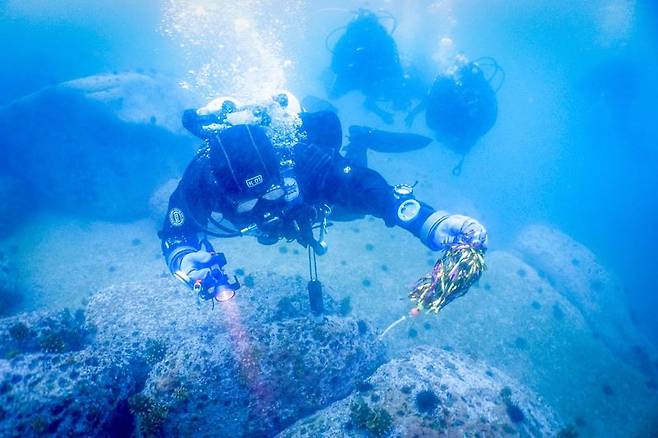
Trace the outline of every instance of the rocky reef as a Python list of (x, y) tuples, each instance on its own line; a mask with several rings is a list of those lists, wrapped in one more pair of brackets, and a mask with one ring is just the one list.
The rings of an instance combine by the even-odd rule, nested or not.
[(255, 274), (231, 302), (213, 305), (197, 301), (191, 292), (170, 278), (115, 286), (96, 292), (84, 310), (24, 314), (0, 320), (0, 436), (35, 436), (47, 433), (61, 435), (271, 436), (279, 432), (287, 436), (331, 434), (390, 436), (428, 431), (502, 433), (525, 435), (553, 434), (560, 426), (553, 413), (531, 392), (498, 371), (460, 355), (433, 348), (419, 349), (388, 362), (383, 344), (368, 322), (344, 315), (343, 306), (325, 294), (326, 316), (311, 317), (304, 279), (270, 274)]
[(90, 302), (85, 312), (41, 313), (26, 314), (2, 320), (0, 324), (0, 402), (0, 436), (38, 435), (45, 432), (61, 435), (92, 435), (102, 433), (137, 433), (143, 436), (193, 434), (211, 434), (216, 436), (271, 435), (297, 420), (346, 396), (385, 360), (384, 348), (367, 322), (338, 316), (335, 305), (327, 295), (327, 315), (319, 320), (310, 317), (303, 280), (272, 276), (255, 276), (252, 288), (244, 288), (237, 297), (226, 305), (197, 304), (189, 291), (170, 279), (146, 283), (132, 283), (99, 291)]
[(402, 355), (379, 368), (373, 375), (360, 384), (357, 390), (348, 397), (299, 422), (282, 433), (281, 437), (314, 437), (319, 436), (374, 437), (483, 436), (555, 436), (562, 430), (551, 409), (538, 400), (536, 395), (502, 373), (461, 355), (433, 348), (421, 347)]

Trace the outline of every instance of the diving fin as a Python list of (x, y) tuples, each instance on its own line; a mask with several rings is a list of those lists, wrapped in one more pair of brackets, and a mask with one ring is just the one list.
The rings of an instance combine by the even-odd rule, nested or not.
[(407, 152), (424, 148), (434, 140), (430, 138), (422, 135), (410, 133), (400, 133), (384, 131), (363, 126), (354, 125), (349, 127), (349, 135), (350, 143), (368, 148), (378, 152), (391, 153), (396, 153)]

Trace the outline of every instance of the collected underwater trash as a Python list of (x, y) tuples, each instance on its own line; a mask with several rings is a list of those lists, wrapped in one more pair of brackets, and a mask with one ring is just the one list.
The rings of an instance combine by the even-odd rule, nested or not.
[(486, 250), (482, 246), (459, 242), (454, 244), (446, 250), (442, 257), (435, 264), (431, 272), (419, 279), (410, 292), (409, 297), (415, 305), (410, 311), (389, 325), (379, 336), (380, 341), (393, 328), (409, 318), (414, 318), (420, 315), (425, 311), (437, 314), (453, 300), (466, 294), (470, 288), (480, 277), (486, 267), (484, 256)]
[(436, 263), (431, 272), (422, 277), (411, 290), (409, 294), (410, 299), (415, 303), (417, 310), (438, 313), (453, 300), (466, 294), (470, 288), (480, 277), (486, 266), (484, 259), (485, 248), (465, 243), (456, 243), (446, 250), (444, 254)]

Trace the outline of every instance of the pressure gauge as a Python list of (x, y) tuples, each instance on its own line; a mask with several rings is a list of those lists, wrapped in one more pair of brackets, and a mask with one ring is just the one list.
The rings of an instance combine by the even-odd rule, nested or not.
[(403, 222), (408, 222), (416, 218), (421, 210), (421, 205), (417, 200), (413, 199), (408, 199), (403, 201), (398, 208), (398, 218)]

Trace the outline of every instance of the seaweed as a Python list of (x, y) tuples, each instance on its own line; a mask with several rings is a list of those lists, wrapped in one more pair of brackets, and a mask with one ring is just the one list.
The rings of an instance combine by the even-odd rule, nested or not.
[(78, 351), (84, 348), (95, 331), (94, 327), (86, 324), (83, 309), (78, 309), (73, 315), (69, 309), (65, 309), (55, 317), (46, 319), (43, 323), (43, 328), (35, 328), (34, 331), (38, 332), (34, 341), (28, 344), (27, 339), (33, 338), (30, 335), (23, 343), (23, 352), (37, 350), (48, 353), (60, 353), (74, 351)]
[(382, 437), (389, 433), (393, 427), (393, 420), (391, 416), (385, 409), (379, 407), (371, 408), (360, 396), (350, 407), (350, 424), (356, 428), (367, 432), (374, 437)]
[(131, 413), (139, 419), (139, 429), (142, 435), (146, 437), (152, 437), (160, 435), (164, 424), (169, 414), (169, 410), (167, 406), (162, 403), (156, 401), (150, 397), (140, 394), (136, 394), (129, 399), (129, 405)]

